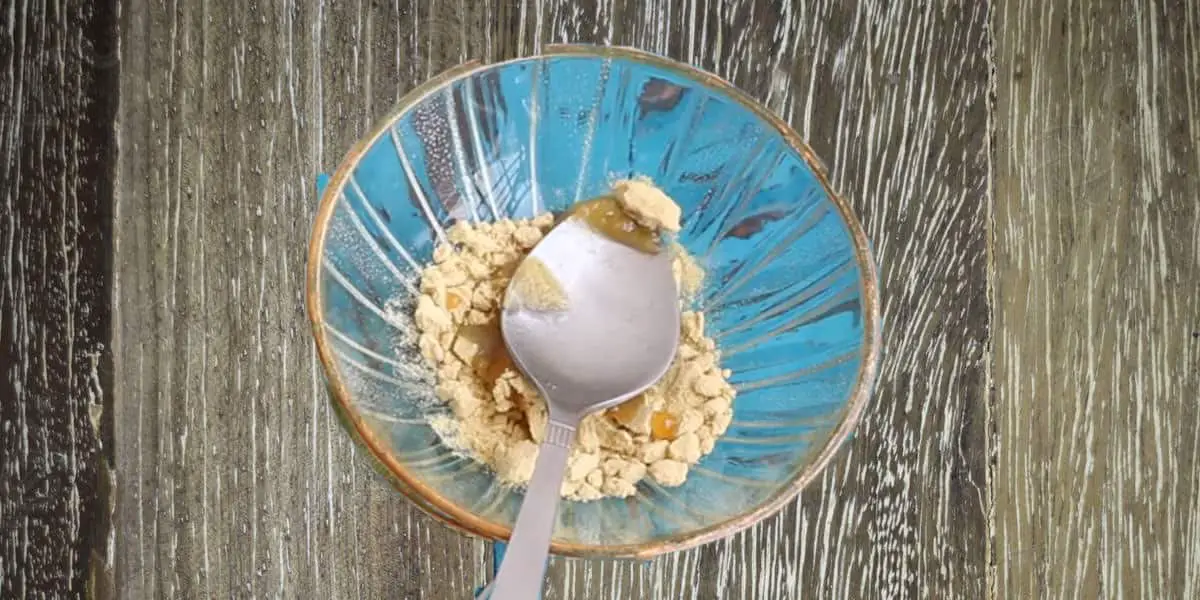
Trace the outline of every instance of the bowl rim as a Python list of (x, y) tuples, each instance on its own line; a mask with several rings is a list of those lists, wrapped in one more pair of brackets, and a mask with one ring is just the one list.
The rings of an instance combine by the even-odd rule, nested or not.
[(760, 504), (735, 517), (682, 534), (644, 543), (607, 545), (552, 542), (550, 551), (556, 555), (596, 558), (646, 558), (694, 547), (737, 533), (774, 514), (795, 498), (830, 462), (859, 421), (871, 395), (878, 373), (882, 342), (877, 272), (865, 231), (847, 200), (833, 191), (824, 163), (784, 120), (726, 80), (691, 65), (642, 50), (626, 47), (570, 44), (548, 44), (539, 54), (492, 63), (470, 61), (439, 73), (407, 93), (347, 153), (326, 185), (314, 221), (307, 258), (306, 301), (317, 349), (334, 408), (353, 438), (366, 447), (398, 491), (434, 518), (461, 531), (497, 541), (507, 541), (512, 529), (481, 517), (445, 497), (408, 470), (386, 447), (354, 408), (349, 393), (337, 367), (325, 329), (320, 280), (322, 258), (331, 217), (349, 177), (367, 150), (398, 120), (421, 101), (452, 82), (495, 67), (559, 57), (578, 57), (633, 60), (651, 65), (697, 81), (730, 97), (778, 132), (785, 142), (803, 158), (840, 214), (852, 240), (861, 285), (863, 337), (859, 369), (839, 423), (825, 439), (820, 451), (786, 484)]

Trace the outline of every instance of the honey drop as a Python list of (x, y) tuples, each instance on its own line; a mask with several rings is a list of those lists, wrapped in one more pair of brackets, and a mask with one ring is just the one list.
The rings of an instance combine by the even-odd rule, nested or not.
[(513, 367), (513, 362), (505, 346), (501, 342), (488, 358), (487, 363), (482, 371), (481, 375), (484, 380), (489, 386), (493, 386), (506, 370)]
[(619, 243), (649, 254), (657, 254), (661, 248), (658, 234), (634, 221), (622, 208), (615, 198), (608, 196), (602, 196), (597, 198), (579, 203), (572, 207), (571, 215), (582, 220), (599, 233)]
[(505, 371), (514, 365), (502, 338), (498, 321), (490, 321), (484, 324), (463, 326), (458, 332), (459, 336), (468, 339), (478, 348), (478, 352), (472, 359), (470, 363), (476, 374), (490, 387)]
[(609, 411), (609, 415), (619, 423), (626, 424), (633, 422), (638, 417), (644, 402), (644, 394), (639, 394), (633, 398), (620, 404)]
[(667, 412), (661, 411), (656, 411), (651, 418), (651, 437), (655, 440), (670, 440), (676, 437), (678, 430), (678, 419), (673, 415)]

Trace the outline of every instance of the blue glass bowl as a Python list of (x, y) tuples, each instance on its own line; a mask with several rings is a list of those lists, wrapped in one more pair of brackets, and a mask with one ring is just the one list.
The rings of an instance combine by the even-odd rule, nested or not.
[(562, 555), (645, 557), (693, 546), (741, 530), (779, 509), (812, 480), (850, 433), (871, 393), (880, 347), (878, 290), (866, 237), (845, 201), (830, 191), (823, 166), (787, 125), (729, 84), (708, 73), (654, 55), (618, 48), (559, 46), (542, 56), (489, 65), (467, 64), (443, 74), (412, 91), (374, 131), (351, 150), (327, 186), (315, 221), (308, 266), (308, 302), (317, 344), (334, 403), (348, 430), (363, 443), (403, 493), (434, 516), (469, 533), (506, 540), (522, 494), (502, 486), (486, 468), (451, 451), (427, 424), (428, 417), (448, 410), (432, 399), (430, 382), (405, 326), (390, 316), (387, 303), (411, 299), (420, 270), (444, 231), (454, 220), (533, 216), (602, 193), (615, 178), (647, 175), (681, 204), (686, 222), (679, 239), (709, 271), (699, 302), (738, 391), (733, 424), (680, 488), (663, 488), (646, 479), (632, 498), (562, 504), (552, 551)]

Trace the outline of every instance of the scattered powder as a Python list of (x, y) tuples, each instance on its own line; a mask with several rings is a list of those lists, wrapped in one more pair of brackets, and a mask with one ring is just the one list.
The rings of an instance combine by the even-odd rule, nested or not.
[[(448, 444), (491, 467), (502, 481), (518, 487), (529, 482), (547, 419), (546, 404), (537, 390), (513, 365), (500, 336), (499, 319), (506, 289), (528, 251), (555, 225), (553, 216), (545, 213), (533, 219), (477, 223), (459, 222), (448, 230), (448, 244), (435, 248), (433, 263), (423, 270), (414, 314), (419, 351), (436, 373), (436, 396), (450, 407), (452, 415), (431, 419), (431, 425)], [(684, 484), (690, 467), (711, 450), (731, 423), (734, 388), (727, 382), (731, 372), (721, 369), (714, 341), (705, 335), (704, 314), (687, 309), (700, 287), (705, 272), (679, 244), (672, 244), (673, 271), (679, 284), (683, 306), (680, 343), (673, 364), (661, 380), (639, 396), (615, 408), (587, 416), (578, 428), (561, 491), (564, 497), (579, 501), (634, 495), (638, 483), (647, 477), (665, 487)], [(678, 207), (668, 198), (675, 211), (674, 223), (656, 198), (652, 203), (657, 227), (678, 229)], [(525, 302), (558, 285), (531, 285), (541, 291), (521, 293)], [(645, 185), (665, 199), (666, 195), (644, 182), (624, 189), (641, 194)], [(549, 291), (550, 306), (566, 300), (558, 287), (558, 297)]]
[(690, 305), (696, 300), (705, 276), (704, 270), (697, 262), (681, 245), (673, 241), (669, 247), (672, 254), (672, 269), (674, 277), (678, 284), (681, 296), (685, 303), (685, 307)]

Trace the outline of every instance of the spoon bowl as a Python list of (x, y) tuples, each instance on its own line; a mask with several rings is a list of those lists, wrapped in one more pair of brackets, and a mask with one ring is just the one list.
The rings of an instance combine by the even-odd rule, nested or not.
[(538, 388), (547, 402), (549, 418), (532, 477), (522, 502), (509, 547), (489, 595), (492, 600), (525, 600), (539, 597), (568, 453), (579, 422), (587, 414), (621, 403), (653, 385), (669, 369), (679, 342), (680, 302), (668, 252), (648, 254), (607, 238), (573, 217), (552, 230), (524, 260), (541, 264), (527, 272), (545, 273), (542, 287), (551, 289), (555, 306), (544, 310), (534, 298), (521, 298), (528, 282), (521, 282), (523, 265), (515, 275), (507, 293), (510, 299), (501, 315), (501, 332), (514, 362)]
[(554, 229), (531, 251), (530, 258), (541, 261), (560, 285), (567, 298), (566, 310), (550, 311), (528, 310), (516, 303), (502, 313), (501, 331), (515, 364), (537, 385), (548, 401), (551, 416), (576, 417), (624, 402), (656, 382), (668, 369), (678, 344), (680, 321), (678, 293), (669, 253), (648, 254), (625, 246), (593, 231), (589, 226), (571, 218)]

